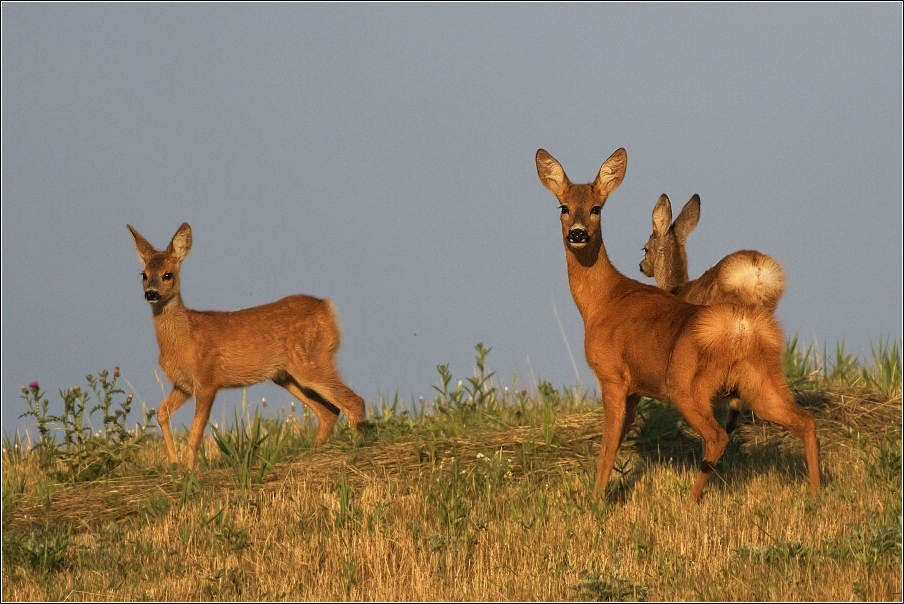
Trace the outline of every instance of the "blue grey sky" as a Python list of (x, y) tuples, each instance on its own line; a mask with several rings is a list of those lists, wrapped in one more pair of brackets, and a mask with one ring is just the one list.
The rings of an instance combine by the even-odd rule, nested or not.
[[(125, 225), (130, 224), (161, 249), (184, 220), (193, 226), (194, 246), (182, 269), (183, 298), (192, 309), (236, 310), (299, 292), (333, 299), (343, 325), (342, 376), (372, 407), (379, 398), (433, 399), (438, 364), (448, 363), (456, 378), (472, 376), (476, 343), (492, 348), (486, 362), (502, 386), (597, 384), (583, 358), (583, 327), (569, 292), (556, 201), (538, 181), (533, 155), (541, 146), (558, 159), (574, 182), (589, 182), (612, 151), (623, 146), (629, 155), (626, 178), (603, 209), (604, 235), (612, 261), (624, 274), (650, 283), (638, 270), (656, 198), (667, 192), (677, 210), (695, 192), (702, 198), (701, 220), (688, 245), (692, 278), (735, 249), (758, 249), (784, 264), (789, 286), (777, 312), (788, 336), (833, 352), (836, 342), (867, 360), (880, 339), (902, 339), (902, 3), (762, 4), (223, 4), (11, 3), (2, 4), (2, 420), (4, 434), (27, 425), (20, 388), (36, 379), (60, 408), (59, 389), (85, 384), (84, 375), (119, 366), (128, 391), (155, 408), (162, 398), (151, 310), (142, 297), (139, 262)], [(290, 394), (271, 384), (249, 388), (248, 400), (287, 405)], [(212, 418), (231, 417), (242, 391), (221, 391)], [(191, 422), (192, 402), (173, 418), (177, 426)]]

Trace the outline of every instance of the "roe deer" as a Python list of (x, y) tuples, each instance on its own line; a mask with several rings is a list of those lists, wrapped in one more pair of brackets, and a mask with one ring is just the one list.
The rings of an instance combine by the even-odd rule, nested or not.
[(628, 157), (624, 149), (617, 149), (602, 165), (594, 183), (575, 185), (569, 180), (560, 164), (544, 149), (537, 150), (536, 163), (540, 181), (560, 202), (562, 232), (570, 289), (585, 326), (585, 356), (601, 387), (604, 418), (594, 493), (604, 496), (619, 447), (630, 427), (642, 396), (672, 403), (705, 442), (702, 465), (690, 492), (690, 501), (697, 501), (728, 441), (728, 435), (715, 418), (711, 404), (716, 395), (734, 390), (759, 416), (787, 428), (802, 440), (806, 454), (810, 495), (815, 497), (821, 487), (815, 424), (811, 414), (796, 405), (782, 372), (783, 331), (775, 318), (766, 308), (725, 304), (699, 306), (684, 301), (667, 292), (624, 276), (613, 266), (606, 253), (601, 230), (601, 210), (609, 194), (623, 182)]
[(159, 364), (173, 385), (172, 391), (160, 405), (157, 414), (170, 464), (179, 463), (169, 424), (170, 415), (194, 395), (196, 406), (188, 440), (187, 468), (193, 468), (216, 394), (219, 389), (250, 386), (270, 379), (311, 408), (319, 420), (316, 441), (320, 445), (329, 438), (341, 410), (345, 412), (353, 429), (360, 437), (365, 419), (365, 402), (340, 379), (334, 355), (340, 344), (340, 331), (331, 301), (303, 295), (293, 295), (271, 303), (236, 311), (197, 311), (186, 308), (181, 298), (179, 269), (193, 245), (190, 224), (182, 223), (165, 251), (158, 251), (131, 226), (127, 225), (144, 268), (142, 274), (144, 297), (152, 306), (155, 330), (160, 350)]
[[(644, 257), (640, 264), (640, 270), (645, 276), (654, 278), (658, 287), (694, 304), (708, 305), (723, 302), (763, 306), (773, 313), (785, 290), (785, 275), (782, 265), (771, 257), (754, 250), (740, 250), (726, 256), (695, 280), (689, 280), (686, 238), (697, 226), (700, 215), (700, 196), (694, 193), (673, 222), (669, 197), (663, 193), (658, 200), (652, 212), (653, 231), (644, 248)], [(731, 397), (726, 425), (727, 433), (736, 430), (741, 407), (741, 400)]]

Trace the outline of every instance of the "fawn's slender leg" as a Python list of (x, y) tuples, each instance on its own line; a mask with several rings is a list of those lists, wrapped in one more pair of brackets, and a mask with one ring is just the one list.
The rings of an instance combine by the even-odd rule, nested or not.
[(312, 396), (305, 392), (293, 378), (288, 379), (275, 382), (285, 388), (300, 401), (311, 409), (318, 419), (318, 426), (315, 438), (316, 445), (322, 445), (331, 435), (339, 415), (339, 409), (333, 405), (325, 401), (318, 400), (318, 397)]
[(188, 442), (189, 450), (186, 462), (186, 466), (190, 471), (194, 468), (197, 454), (201, 447), (205, 428), (209, 420), (216, 393), (216, 389), (211, 390), (199, 390), (195, 392), (196, 408), (189, 434)]
[(603, 432), (601, 446), (598, 458), (597, 476), (594, 486), (594, 494), (600, 498), (604, 498), (619, 447), (627, 430), (626, 423), (629, 413), (628, 408), (631, 407), (630, 414), (632, 418), (639, 398), (629, 405), (626, 399), (625, 386), (618, 384), (601, 384), (603, 392)]
[(748, 404), (755, 413), (764, 420), (773, 422), (784, 427), (795, 434), (802, 440), (805, 450), (810, 488), (810, 496), (815, 498), (821, 488), (821, 481), (819, 465), (819, 445), (815, 429), (815, 422), (811, 414), (797, 405), (783, 378), (779, 376), (762, 385), (759, 398), (744, 397)]
[(343, 411), (346, 415), (353, 431), (357, 437), (362, 437), (366, 418), (365, 405), (364, 400), (347, 386), (336, 374), (305, 385), (316, 392), (322, 397)]
[(171, 432), (170, 423), (170, 416), (192, 396), (175, 386), (172, 391), (160, 405), (157, 410), (157, 418), (164, 440), (167, 452), (168, 459), (170, 464), (178, 464), (178, 457)]
[(700, 499), (704, 487), (711, 476), (716, 464), (721, 457), (728, 442), (728, 434), (715, 418), (708, 400), (706, 405), (695, 404), (692, 400), (677, 399), (673, 398), (673, 402), (688, 422), (700, 435), (704, 443), (704, 454), (701, 467), (690, 493), (690, 501), (694, 502)]

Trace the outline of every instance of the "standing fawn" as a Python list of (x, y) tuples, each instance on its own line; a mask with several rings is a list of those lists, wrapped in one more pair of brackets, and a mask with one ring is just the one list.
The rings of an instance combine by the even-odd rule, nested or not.
[(236, 311), (197, 311), (186, 308), (181, 298), (179, 270), (192, 245), (191, 227), (183, 222), (165, 251), (158, 251), (131, 226), (127, 225), (143, 267), (142, 277), (145, 299), (151, 304), (156, 335), (160, 349), (159, 364), (173, 385), (172, 391), (160, 405), (157, 414), (170, 464), (179, 463), (169, 424), (170, 416), (194, 395), (196, 407), (188, 439), (187, 468), (193, 469), (216, 394), (220, 389), (249, 386), (270, 380), (283, 387), (313, 410), (319, 420), (316, 441), (320, 445), (329, 438), (341, 410), (345, 412), (353, 429), (361, 436), (365, 417), (365, 402), (341, 380), (334, 357), (340, 343), (340, 331), (331, 302), (304, 295), (289, 296), (272, 303)]
[[(643, 250), (645, 255), (640, 264), (640, 270), (645, 276), (654, 278), (658, 287), (694, 304), (708, 305), (722, 302), (763, 306), (773, 313), (785, 290), (785, 275), (781, 264), (771, 257), (757, 251), (743, 250), (729, 254), (694, 280), (689, 280), (686, 238), (697, 226), (700, 215), (700, 197), (696, 194), (687, 202), (673, 223), (670, 200), (664, 193), (657, 201), (652, 214), (653, 231)], [(731, 397), (725, 430), (730, 433), (737, 427), (741, 406), (740, 399)]]
[(713, 414), (712, 399), (723, 392), (734, 391), (762, 418), (783, 426), (801, 438), (806, 453), (810, 495), (815, 497), (821, 487), (815, 422), (810, 414), (796, 405), (783, 375), (781, 359), (784, 339), (780, 325), (766, 308), (723, 304), (698, 307), (662, 290), (624, 276), (613, 266), (606, 253), (601, 230), (601, 210), (609, 194), (623, 182), (628, 157), (624, 149), (617, 149), (602, 166), (593, 184), (572, 184), (559, 163), (542, 148), (535, 155), (540, 182), (558, 198), (570, 289), (585, 326), (585, 356), (599, 383), (602, 394), (604, 421), (594, 492), (604, 496), (619, 447), (629, 429), (642, 396), (671, 402), (702, 438), (705, 448), (700, 470), (690, 492), (690, 501), (697, 501), (728, 441), (728, 436)]

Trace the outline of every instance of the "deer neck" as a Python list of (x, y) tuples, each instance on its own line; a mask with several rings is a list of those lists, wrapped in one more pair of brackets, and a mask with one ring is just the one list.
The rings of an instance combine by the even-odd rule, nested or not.
[(565, 243), (569, 284), (576, 305), (582, 317), (586, 323), (593, 314), (604, 306), (607, 299), (611, 294), (612, 289), (619, 280), (624, 278), (612, 264), (606, 252), (605, 247), (601, 238), (596, 238), (584, 248), (575, 250)]
[(183, 341), (185, 336), (188, 332), (190, 310), (186, 308), (181, 298), (181, 294), (177, 294), (163, 303), (152, 306), (155, 331), (161, 351), (177, 346)]
[(655, 273), (656, 286), (666, 291), (673, 291), (688, 283), (689, 279), (688, 272), (688, 263), (686, 254), (680, 249), (674, 250), (664, 249), (658, 258), (659, 264), (656, 268)]

